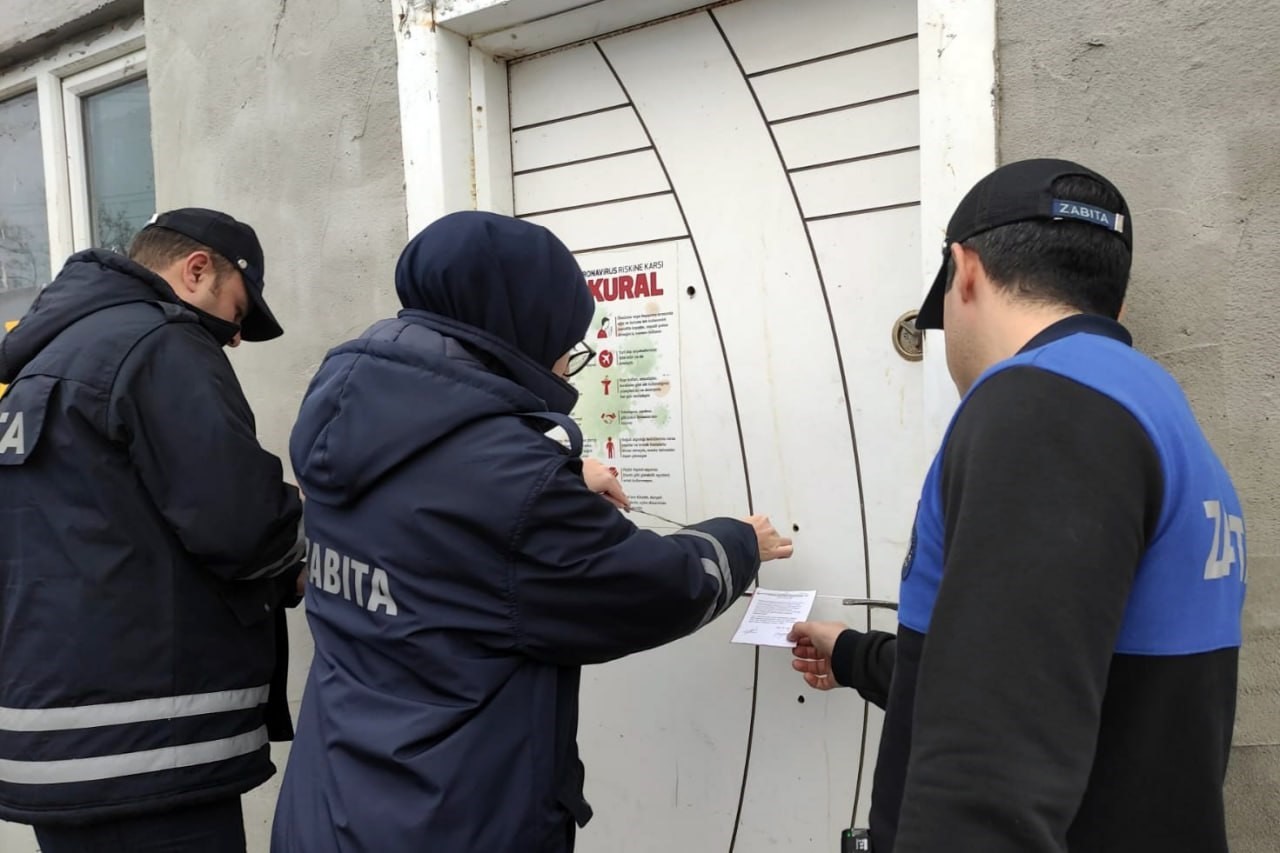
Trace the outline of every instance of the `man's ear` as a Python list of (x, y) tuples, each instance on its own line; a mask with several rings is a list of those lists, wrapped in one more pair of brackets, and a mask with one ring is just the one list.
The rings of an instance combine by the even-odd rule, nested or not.
[(977, 298), (978, 283), (987, 279), (985, 269), (978, 254), (973, 250), (958, 242), (951, 245), (951, 260), (953, 268), (952, 288), (957, 290), (962, 304), (969, 304)]
[(183, 262), (180, 276), (184, 289), (190, 293), (195, 293), (209, 285), (216, 277), (213, 258), (208, 252), (198, 251), (190, 253)]

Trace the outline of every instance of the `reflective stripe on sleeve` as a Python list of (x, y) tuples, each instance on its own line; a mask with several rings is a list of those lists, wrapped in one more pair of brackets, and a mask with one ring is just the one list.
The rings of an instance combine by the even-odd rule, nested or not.
[(717, 559), (714, 563), (705, 557), (702, 561), (705, 570), (708, 575), (718, 580), (720, 587), (719, 601), (715, 607), (712, 616), (718, 615), (728, 608), (732, 602), (732, 575), (725, 549), (717, 539), (709, 534), (698, 530), (685, 528), (670, 535), (677, 536), (689, 536), (707, 541), (713, 546)]
[(267, 727), (263, 726), (250, 732), (223, 739), (136, 752), (77, 759), (49, 761), (34, 761), (0, 760), (0, 782), (31, 785), (49, 785), (103, 780), (213, 763), (252, 753), (268, 743)]
[(188, 695), (69, 707), (27, 709), (0, 707), (0, 731), (21, 732), (64, 731), (153, 721), (251, 709), (268, 701), (269, 684), (257, 687)]

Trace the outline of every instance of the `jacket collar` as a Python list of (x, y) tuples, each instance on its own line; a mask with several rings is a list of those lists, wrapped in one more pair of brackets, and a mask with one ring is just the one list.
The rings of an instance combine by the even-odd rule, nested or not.
[(1113, 339), (1132, 347), (1132, 336), (1125, 327), (1116, 321), (1099, 315), (1085, 314), (1076, 314), (1055, 322), (1036, 335), (1019, 350), (1020, 353), (1028, 352), (1069, 336), (1080, 333), (1097, 335)]

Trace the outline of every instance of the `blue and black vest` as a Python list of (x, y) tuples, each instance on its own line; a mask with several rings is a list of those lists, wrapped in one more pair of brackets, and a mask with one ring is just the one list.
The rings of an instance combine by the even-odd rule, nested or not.
[(926, 478), (902, 580), (899, 619), (904, 627), (926, 634), (943, 573), (944, 529), (941, 480), (943, 458), (952, 427), (975, 390), (990, 377), (1007, 369), (1029, 365), (1071, 379), (1118, 402), (1142, 425), (1158, 454), (1164, 481), (1163, 502), (1157, 527), (1138, 568), (1115, 651), (1119, 654), (1166, 656), (1194, 654), (1239, 646), (1246, 579), (1245, 530), (1241, 505), (1228, 474), (1204, 436), (1179, 385), (1161, 366), (1122, 342), (1096, 334), (1073, 334), (1014, 356), (983, 373), (961, 402)]

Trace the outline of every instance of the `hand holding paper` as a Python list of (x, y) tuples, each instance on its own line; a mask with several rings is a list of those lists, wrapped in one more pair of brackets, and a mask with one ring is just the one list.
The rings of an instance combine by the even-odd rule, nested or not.
[(807, 620), (816, 597), (816, 590), (783, 591), (757, 588), (753, 593), (751, 602), (732, 641), (738, 643), (794, 648), (796, 644), (788, 638), (794, 624)]
[(831, 674), (831, 659), (834, 653), (834, 647), (839, 637), (848, 627), (843, 623), (831, 621), (796, 623), (788, 638), (795, 641), (792, 665), (802, 676), (809, 686), (818, 690), (829, 690), (840, 685)]

